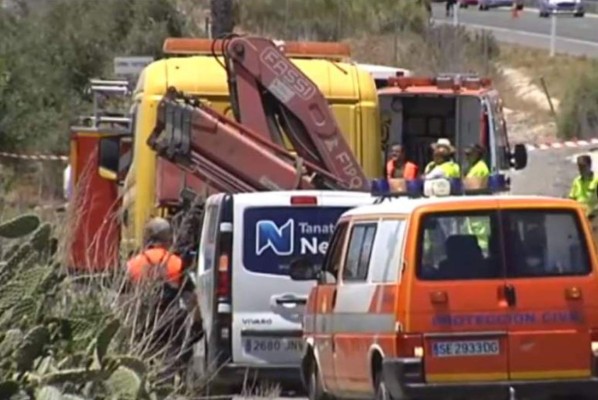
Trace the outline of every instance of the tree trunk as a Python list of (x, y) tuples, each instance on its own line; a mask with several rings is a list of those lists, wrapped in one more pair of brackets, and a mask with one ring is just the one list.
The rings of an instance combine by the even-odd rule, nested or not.
[(211, 36), (216, 39), (233, 32), (234, 25), (233, 6), (233, 0), (210, 0), (211, 14)]

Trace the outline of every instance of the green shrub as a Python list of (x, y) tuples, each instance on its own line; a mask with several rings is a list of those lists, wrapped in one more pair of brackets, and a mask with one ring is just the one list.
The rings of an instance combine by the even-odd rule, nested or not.
[(558, 120), (558, 133), (560, 137), (565, 139), (576, 138), (585, 139), (597, 136), (598, 132), (598, 62), (594, 67), (576, 77), (572, 77), (570, 85), (564, 97), (560, 103), (561, 107)]

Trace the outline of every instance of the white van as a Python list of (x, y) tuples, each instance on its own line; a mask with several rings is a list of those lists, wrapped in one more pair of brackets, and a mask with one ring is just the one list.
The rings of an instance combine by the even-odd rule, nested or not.
[(370, 193), (341, 191), (283, 191), (239, 194), (218, 194), (208, 197), (198, 257), (197, 291), (206, 334), (204, 339), (195, 346), (193, 365), (195, 377), (200, 373), (208, 376), (211, 394), (238, 394), (246, 380), (277, 383), (293, 391), (301, 388), (299, 369), (302, 353), (302, 317), (308, 293), (313, 283), (293, 281), (288, 275), (290, 262), (300, 256), (309, 256), (316, 263), (321, 263), (327, 247), (329, 238), (338, 219), (342, 213), (353, 207), (373, 203)]

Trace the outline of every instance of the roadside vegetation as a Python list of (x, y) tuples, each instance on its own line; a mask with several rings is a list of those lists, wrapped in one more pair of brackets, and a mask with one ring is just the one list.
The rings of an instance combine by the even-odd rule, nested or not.
[[(152, 290), (120, 296), (123, 282), (120, 273), (83, 279), (65, 271), (65, 249), (73, 234), (58, 228), (71, 225), (79, 210), (72, 205), (58, 226), (42, 222), (35, 214), (0, 223), (0, 399), (160, 398), (176, 394), (197, 395), (210, 377), (196, 377), (193, 385), (187, 385), (185, 367), (177, 363), (182, 357), (181, 351), (155, 345), (156, 322), (148, 319)], [(69, 124), (74, 117), (91, 109), (91, 102), (85, 91), (89, 78), (111, 78), (113, 56), (148, 55), (159, 57), (163, 39), (170, 36), (206, 36), (210, 26), (206, 25), (211, 0), (104, 0), (96, 3), (85, 0), (19, 0), (11, 8), (0, 10), (0, 151), (67, 153)], [(598, 68), (588, 60), (559, 57), (549, 61), (541, 52), (499, 45), (491, 35), (445, 26), (429, 26), (424, 6), (415, 1), (377, 0), (237, 0), (232, 12), (237, 30), (292, 40), (338, 40), (350, 42), (355, 58), (362, 62), (401, 66), (422, 74), (445, 72), (475, 72), (493, 77), (514, 107), (528, 107), (511, 90), (500, 69), (503, 64), (522, 71), (534, 79), (544, 77), (550, 94), (561, 101), (558, 117), (561, 135), (584, 136), (595, 132), (598, 122)], [(0, 195), (3, 200), (9, 191), (20, 192), (23, 198), (32, 197), (38, 177), (45, 176), (58, 194), (61, 190), (61, 169), (0, 160)], [(0, 199), (0, 216), (15, 214)]]
[[(575, 57), (560, 55), (550, 58), (548, 51), (510, 45), (501, 45), (501, 52), (498, 62), (503, 65), (518, 69), (530, 78), (530, 82), (541, 88), (543, 81), (551, 98), (560, 104), (557, 110), (556, 118), (559, 138), (585, 138), (596, 137), (598, 132), (598, 61), (587, 57)], [(532, 104), (533, 114), (542, 119), (550, 119), (555, 117), (546, 108), (542, 110), (534, 109)], [(527, 105), (519, 103), (523, 108)]]

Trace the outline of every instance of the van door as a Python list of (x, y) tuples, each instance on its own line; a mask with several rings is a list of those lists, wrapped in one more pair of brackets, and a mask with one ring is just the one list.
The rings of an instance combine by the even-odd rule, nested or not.
[(507, 287), (510, 292), (509, 361), (510, 378), (518, 380), (533, 379), (549, 379), (587, 377), (591, 376), (591, 328), (597, 326), (598, 292), (589, 249), (591, 245), (588, 241), (576, 210), (555, 209), (551, 210), (510, 209), (502, 212), (505, 242), (505, 259), (507, 267)]
[(205, 367), (213, 371), (218, 369), (222, 363), (227, 362), (231, 356), (231, 339), (230, 335), (231, 327), (231, 294), (230, 271), (232, 244), (232, 212), (233, 196), (226, 194), (217, 194), (209, 197), (206, 203), (206, 211), (203, 222), (198, 255), (197, 296), (205, 332)]
[[(431, 211), (422, 215), (418, 222), (418, 234), (414, 263), (415, 271), (405, 325), (405, 336), (421, 336), (423, 343), (424, 370), (426, 382), (469, 381), (495, 381), (508, 379), (507, 321), (506, 317), (507, 305), (501, 291), (505, 283), (498, 246), (495, 239), (499, 233), (498, 215), (496, 211), (497, 204), (493, 201), (473, 211)], [(475, 226), (485, 228), (473, 230)]]
[(315, 291), (315, 316), (314, 343), (317, 356), (318, 366), (324, 388), (327, 393), (333, 393), (337, 391), (338, 385), (336, 371), (334, 367), (335, 359), (333, 340), (335, 325), (333, 307), (337, 294), (339, 273), (343, 259), (345, 245), (348, 234), (349, 221), (339, 222), (333, 235), (330, 240), (330, 248), (323, 262), (322, 269), (323, 273)]
[(456, 96), (456, 131), (455, 146), (457, 150), (456, 156), (459, 163), (463, 166), (465, 161), (464, 150), (467, 146), (480, 143), (481, 135), (481, 121), (480, 116), (482, 112), (482, 105), (480, 97), (467, 95), (465, 96)]
[(330, 236), (340, 215), (352, 206), (360, 204), (355, 196), (351, 203), (338, 202), (334, 205), (323, 203), (322, 197), (303, 194), (297, 196), (269, 193), (239, 195), (235, 196), (234, 217), (235, 223), (232, 282), (233, 292), (233, 363), (281, 367), (282, 366), (298, 367), (302, 354), (302, 322), (304, 307), (312, 282), (293, 281), (288, 276), (290, 262), (300, 256), (306, 256), (315, 264), (322, 264)]

